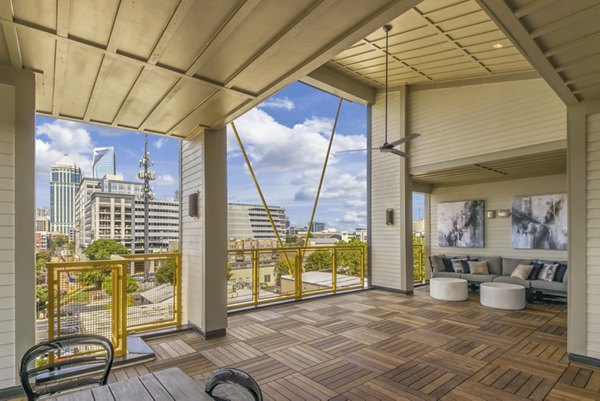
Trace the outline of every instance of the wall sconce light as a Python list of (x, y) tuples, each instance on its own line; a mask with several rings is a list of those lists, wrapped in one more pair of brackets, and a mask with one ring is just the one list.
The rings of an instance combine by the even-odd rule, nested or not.
[(394, 225), (394, 210), (393, 208), (390, 208), (386, 209), (386, 225)]
[(498, 217), (502, 218), (506, 218), (510, 216), (511, 216), (511, 210), (509, 209), (501, 209), (499, 210), (498, 211)]
[(188, 196), (188, 213), (190, 217), (200, 218), (199, 217), (199, 192), (194, 192)]
[(489, 219), (494, 219), (496, 216), (496, 210), (487, 210), (486, 213), (486, 217)]

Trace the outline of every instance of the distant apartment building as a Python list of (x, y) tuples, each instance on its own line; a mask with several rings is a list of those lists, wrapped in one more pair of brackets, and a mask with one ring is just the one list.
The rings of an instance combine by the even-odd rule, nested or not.
[[(150, 200), (149, 207), (149, 248), (148, 253), (169, 252), (171, 243), (179, 241), (180, 225), (180, 204), (178, 200), (155, 200)], [(144, 253), (144, 200), (138, 199), (135, 203), (135, 219), (134, 223), (135, 229), (135, 246), (134, 253)]]
[[(228, 206), (228, 237), (236, 239), (277, 239), (274, 232), (265, 209), (262, 205), (230, 203)], [(285, 241), (286, 233), (286, 223), (287, 219), (285, 207), (275, 206), (270, 205), (268, 207), (273, 219), (275, 225), (282, 240)]]
[(313, 222), (311, 226), (311, 232), (321, 232), (325, 231), (326, 225), (325, 223), (319, 222)]
[[(144, 253), (144, 201), (138, 198), (144, 185), (140, 182), (125, 181), (122, 176), (114, 175), (105, 175), (102, 179), (90, 178), (83, 178), (76, 199), (76, 233), (77, 247), (84, 248), (96, 239), (113, 239), (121, 243), (133, 253)], [(166, 252), (173, 248), (173, 244), (179, 242), (179, 215), (180, 211), (179, 202), (175, 200), (150, 200), (149, 234), (149, 253)]]
[(75, 234), (74, 225), (75, 216), (74, 203), (81, 179), (81, 170), (69, 156), (66, 154), (51, 166), (50, 185), (50, 230), (53, 232), (59, 232), (65, 235), (68, 235), (70, 239), (74, 239)]
[(93, 178), (101, 179), (105, 176), (110, 175), (116, 175), (116, 157), (114, 147), (102, 147), (98, 148), (93, 148)]
[(35, 251), (38, 252), (43, 252), (48, 250), (50, 246), (50, 233), (47, 231), (37, 231), (36, 229), (35, 236)]

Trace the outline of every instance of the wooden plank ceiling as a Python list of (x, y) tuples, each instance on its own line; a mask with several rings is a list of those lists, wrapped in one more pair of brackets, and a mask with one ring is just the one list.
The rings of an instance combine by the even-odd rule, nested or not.
[(261, 0), (0, 0), (0, 66), (7, 65), (36, 72), (36, 107), (39, 114), (147, 132), (188, 138), (206, 127), (219, 127), (230, 121), (288, 84), (301, 78), (376, 29), (417, 4), (420, 0), (297, 0), (291, 1)]
[[(391, 21), (393, 27), (389, 38), (390, 68), (390, 86), (448, 81), (460, 79), (501, 75), (534, 70), (530, 64), (506, 36), (474, 0), (425, 0), (404, 14)], [(383, 87), (385, 80), (385, 34), (382, 29), (378, 29), (335, 57), (328, 65), (339, 71), (349, 74), (372, 86)]]

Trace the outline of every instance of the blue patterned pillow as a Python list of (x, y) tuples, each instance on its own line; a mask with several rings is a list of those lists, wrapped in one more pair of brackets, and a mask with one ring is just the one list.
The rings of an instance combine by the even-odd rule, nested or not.
[(470, 274), (470, 267), (468, 263), (470, 261), (478, 261), (478, 259), (470, 259), (468, 256), (467, 258), (463, 258), (460, 260), (463, 267), (463, 272), (467, 274)]
[(454, 272), (451, 259), (449, 258), (443, 257), (445, 258), (442, 258), (446, 273), (447, 272)]
[(533, 266), (532, 272), (530, 274), (528, 278), (528, 280), (537, 280), (539, 279), (539, 275), (544, 265), (543, 263), (539, 262), (533, 262), (529, 263)]
[(564, 282), (564, 277), (567, 272), (567, 265), (559, 262), (554, 262), (559, 264), (554, 277), (552, 281), (559, 282)]

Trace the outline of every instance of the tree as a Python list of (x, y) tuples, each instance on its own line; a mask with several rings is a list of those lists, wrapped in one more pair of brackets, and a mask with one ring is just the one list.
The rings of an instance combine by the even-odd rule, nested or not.
[(332, 256), (331, 252), (324, 250), (317, 250), (309, 255), (304, 263), (305, 271), (315, 271), (330, 270), (332, 267)]
[(48, 297), (48, 289), (47, 285), (36, 285), (35, 290), (36, 294), (36, 298), (37, 310), (40, 311), (44, 309), (46, 309)]
[[(281, 285), (281, 277), (284, 275), (293, 275), (293, 271), (295, 267), (295, 260), (291, 257), (289, 265), (287, 261), (283, 256), (276, 264), (274, 268), (275, 282), (276, 287)], [(291, 264), (291, 269), (289, 268)]]
[(60, 250), (61, 252), (63, 246), (69, 242), (68, 236), (64, 235), (52, 235), (51, 238), (51, 245), (49, 251), (50, 255), (60, 256)]
[[(128, 294), (136, 292), (139, 288), (139, 285), (135, 279), (131, 275), (127, 274), (127, 278), (126, 291)], [(112, 274), (109, 274), (103, 281), (102, 288), (108, 296), (112, 296)]]
[(291, 235), (286, 237), (285, 244), (286, 247), (298, 247), (302, 246), (303, 242), (302, 238), (301, 240), (297, 235)]
[[(344, 247), (365, 247), (365, 242), (357, 240), (353, 240), (349, 241), (340, 241), (336, 242), (337, 252), (337, 265), (338, 271), (342, 272), (345, 274), (353, 276), (360, 276), (361, 256), (361, 251), (358, 249), (344, 249)], [(366, 270), (366, 257), (365, 259), (365, 272)]]
[(100, 239), (91, 243), (83, 252), (89, 260), (109, 260), (112, 255), (118, 255), (129, 254), (128, 249), (122, 244), (111, 239)]
[(158, 284), (167, 284), (165, 283), (173, 284), (175, 279), (175, 275), (176, 263), (175, 258), (170, 258), (157, 269), (155, 273), (155, 278)]
[(50, 262), (50, 255), (45, 252), (40, 252), (36, 254), (36, 284), (41, 285), (47, 283), (47, 267), (46, 265), (49, 260)]
[(226, 264), (227, 280), (230, 281), (233, 275), (232, 268), (229, 262)]

